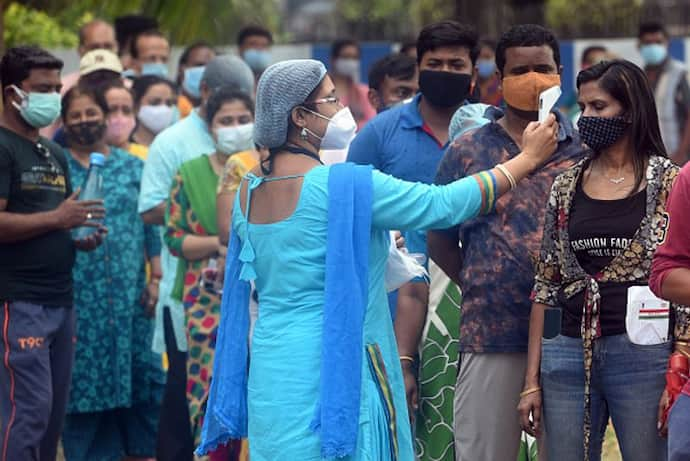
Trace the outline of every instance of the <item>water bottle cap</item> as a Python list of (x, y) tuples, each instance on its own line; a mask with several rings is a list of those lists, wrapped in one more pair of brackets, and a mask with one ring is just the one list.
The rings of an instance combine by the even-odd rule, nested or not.
[(99, 166), (103, 166), (105, 162), (105, 157), (103, 154), (94, 152), (90, 154), (90, 164)]

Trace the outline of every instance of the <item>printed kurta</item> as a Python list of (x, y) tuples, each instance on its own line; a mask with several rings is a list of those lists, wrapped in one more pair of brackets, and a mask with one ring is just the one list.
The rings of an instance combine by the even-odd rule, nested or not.
[[(109, 231), (101, 246), (90, 252), (79, 252), (73, 272), (75, 297), (74, 304), (77, 316), (75, 357), (68, 409), (68, 413), (94, 412), (160, 401), (165, 380), (160, 356), (151, 351), (153, 320), (147, 316), (139, 300), (145, 288), (145, 254), (156, 257), (160, 252), (160, 240), (157, 227), (144, 225), (137, 211), (137, 200), (143, 166), (142, 162), (120, 149), (112, 148), (103, 168), (103, 186), (106, 215), (104, 222)], [(85, 180), (88, 170), (67, 154), (73, 189), (80, 187)]]

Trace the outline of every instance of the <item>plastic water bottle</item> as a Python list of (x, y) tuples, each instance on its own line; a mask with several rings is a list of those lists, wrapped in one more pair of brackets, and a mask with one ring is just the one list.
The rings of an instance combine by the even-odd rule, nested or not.
[[(103, 183), (102, 171), (105, 161), (105, 156), (100, 153), (90, 153), (90, 166), (85, 180), (80, 191), (79, 200), (103, 200), (102, 182)], [(82, 226), (77, 228), (73, 232), (74, 239), (79, 240), (86, 238), (98, 230), (94, 227)], [(100, 220), (89, 219), (90, 222), (100, 222)]]

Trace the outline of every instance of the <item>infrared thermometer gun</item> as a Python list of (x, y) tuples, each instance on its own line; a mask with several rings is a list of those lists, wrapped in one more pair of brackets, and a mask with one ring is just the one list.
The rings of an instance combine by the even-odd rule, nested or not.
[(538, 121), (543, 122), (547, 117), (552, 110), (562, 93), (560, 86), (554, 86), (542, 92), (539, 97), (539, 106)]

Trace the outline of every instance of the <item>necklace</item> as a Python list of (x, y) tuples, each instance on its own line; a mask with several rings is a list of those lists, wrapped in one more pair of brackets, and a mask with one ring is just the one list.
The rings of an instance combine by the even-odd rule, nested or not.
[[(606, 174), (603, 169), (604, 168), (599, 168), (599, 174), (604, 177), (607, 181), (616, 185), (619, 185), (624, 182), (626, 178), (623, 176), (612, 178), (606, 175)], [(620, 174), (622, 168), (620, 168), (618, 173)]]

